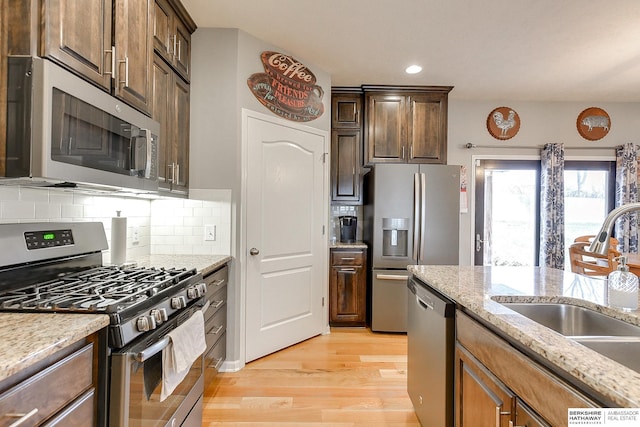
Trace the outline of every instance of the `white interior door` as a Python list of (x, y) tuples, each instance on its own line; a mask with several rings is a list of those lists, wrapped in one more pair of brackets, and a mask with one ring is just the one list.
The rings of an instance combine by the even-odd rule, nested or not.
[(325, 284), (328, 276), (326, 225), (328, 202), (326, 183), (327, 165), (324, 161), (328, 138), (325, 132), (256, 113), (247, 113), (245, 124), (247, 156), (246, 215), (246, 362), (253, 360), (323, 332)]

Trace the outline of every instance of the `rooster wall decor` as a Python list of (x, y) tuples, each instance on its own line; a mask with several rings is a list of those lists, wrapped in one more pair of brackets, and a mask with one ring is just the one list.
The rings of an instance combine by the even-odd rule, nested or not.
[(520, 126), (520, 119), (517, 113), (512, 108), (506, 107), (499, 107), (491, 111), (491, 112), (487, 118), (487, 128), (490, 134), (497, 139), (502, 140), (510, 139), (518, 133)]

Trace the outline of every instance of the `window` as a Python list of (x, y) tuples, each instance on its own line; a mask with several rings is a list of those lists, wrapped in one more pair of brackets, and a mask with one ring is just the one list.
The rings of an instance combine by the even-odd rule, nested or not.
[[(476, 166), (476, 182), (475, 265), (538, 265), (539, 253), (540, 217), (539, 213), (540, 193), (540, 160), (479, 160)], [(575, 237), (596, 233), (607, 214), (613, 207), (614, 200), (615, 170), (615, 162), (575, 161), (565, 161), (565, 247), (572, 243)]]

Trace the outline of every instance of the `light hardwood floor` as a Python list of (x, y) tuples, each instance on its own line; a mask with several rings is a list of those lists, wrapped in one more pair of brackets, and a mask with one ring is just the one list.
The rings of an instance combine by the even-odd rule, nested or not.
[(406, 335), (373, 333), (369, 329), (332, 328), (330, 334), (316, 337), (250, 363), (236, 373), (220, 373), (205, 391), (203, 426), (212, 427), (216, 426), (305, 427), (329, 426), (334, 427), (398, 427), (403, 426), (420, 427), (406, 391)]

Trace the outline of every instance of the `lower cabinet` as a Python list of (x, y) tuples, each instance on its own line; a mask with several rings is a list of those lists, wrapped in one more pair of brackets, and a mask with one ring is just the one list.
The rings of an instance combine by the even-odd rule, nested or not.
[(99, 392), (98, 379), (100, 375), (99, 358), (98, 334), (94, 334), (63, 349), (31, 367), (0, 382), (0, 425), (19, 425), (32, 426), (36, 425), (53, 426), (92, 426), (99, 425)]
[(329, 322), (331, 326), (366, 326), (366, 249), (331, 249), (331, 250), (330, 289)]
[(568, 408), (591, 408), (600, 406), (589, 397), (548, 370), (515, 348), (481, 324), (459, 310), (456, 314), (455, 389), (456, 427), (489, 426), (505, 427), (524, 426), (530, 427), (545, 426), (568, 426)]
[(205, 336), (207, 347), (204, 354), (205, 372), (205, 389), (215, 377), (226, 357), (227, 294), (228, 275), (229, 265), (225, 265), (203, 277), (207, 286), (206, 298), (209, 306), (204, 314), (205, 322)]

